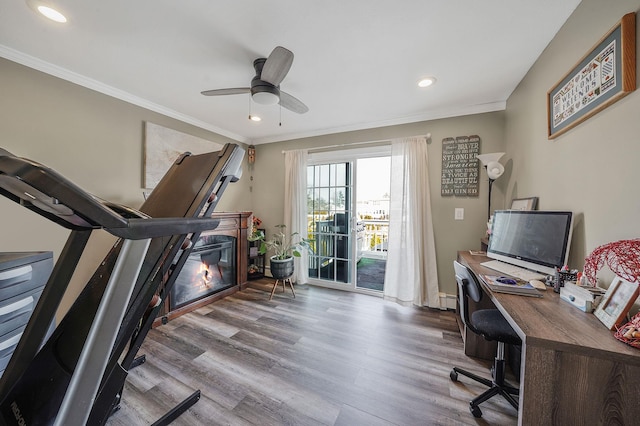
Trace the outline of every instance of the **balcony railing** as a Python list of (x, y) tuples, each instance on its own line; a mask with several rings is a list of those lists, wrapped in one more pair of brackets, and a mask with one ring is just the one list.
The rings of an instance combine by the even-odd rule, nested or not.
[(358, 221), (357, 228), (358, 259), (362, 257), (377, 258), (386, 258), (388, 245), (388, 237), (389, 221), (380, 219), (364, 219)]
[[(386, 219), (358, 219), (357, 224), (356, 233), (357, 261), (364, 257), (382, 259), (386, 259), (388, 244), (388, 235), (389, 221)], [(323, 215), (309, 216), (309, 228), (308, 237), (314, 240), (314, 251), (316, 255), (323, 256), (329, 255), (335, 256), (333, 245), (334, 236), (339, 235), (347, 231), (344, 226), (336, 226), (334, 218), (328, 219)], [(326, 239), (325, 235), (332, 236)]]

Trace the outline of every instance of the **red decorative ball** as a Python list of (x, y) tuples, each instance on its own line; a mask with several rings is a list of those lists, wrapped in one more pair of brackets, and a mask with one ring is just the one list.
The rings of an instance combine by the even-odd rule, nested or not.
[(631, 240), (622, 240), (599, 246), (585, 259), (584, 273), (590, 283), (594, 285), (597, 281), (596, 274), (605, 264), (618, 276), (629, 282), (635, 282), (640, 284), (640, 239), (633, 239)]

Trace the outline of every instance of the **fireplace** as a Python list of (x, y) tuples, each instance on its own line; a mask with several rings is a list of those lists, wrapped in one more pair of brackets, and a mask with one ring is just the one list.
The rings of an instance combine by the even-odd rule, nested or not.
[[(193, 246), (189, 250), (188, 256), (179, 270), (153, 326), (164, 324), (176, 317), (246, 288), (247, 284), (247, 221), (252, 212), (216, 212), (211, 216), (220, 220), (218, 227), (210, 231), (203, 232)], [(160, 293), (165, 290), (165, 280), (160, 289)], [(179, 255), (174, 261), (178, 262)]]
[(236, 285), (236, 237), (224, 235), (202, 234), (195, 245), (178, 276), (171, 290), (170, 305), (170, 310), (175, 310), (207, 297), (213, 294)]

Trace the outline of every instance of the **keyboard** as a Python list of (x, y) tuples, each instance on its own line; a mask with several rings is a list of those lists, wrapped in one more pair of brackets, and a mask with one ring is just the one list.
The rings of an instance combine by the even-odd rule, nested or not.
[(536, 280), (545, 281), (546, 275), (520, 267), (496, 260), (492, 260), (490, 261), (482, 262), (481, 265), (488, 268), (520, 279), (526, 281)]

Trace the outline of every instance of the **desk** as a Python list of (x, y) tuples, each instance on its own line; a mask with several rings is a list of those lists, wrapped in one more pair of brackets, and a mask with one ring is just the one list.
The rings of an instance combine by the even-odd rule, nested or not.
[[(610, 331), (592, 314), (584, 313), (561, 299), (558, 294), (548, 289), (542, 298), (538, 298), (496, 293), (484, 288), (485, 292), (522, 339), (522, 362), (520, 375), (519, 424), (524, 425), (640, 425), (640, 350), (631, 347), (615, 339)], [(496, 274), (479, 264), (488, 258), (461, 251), (458, 255), (458, 260), (469, 267), (477, 274)]]

